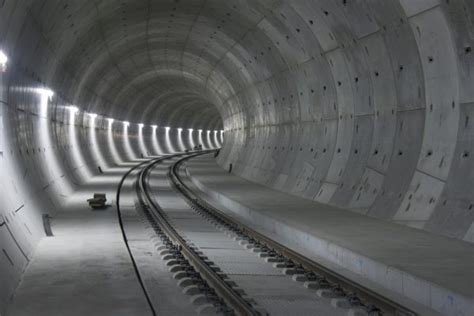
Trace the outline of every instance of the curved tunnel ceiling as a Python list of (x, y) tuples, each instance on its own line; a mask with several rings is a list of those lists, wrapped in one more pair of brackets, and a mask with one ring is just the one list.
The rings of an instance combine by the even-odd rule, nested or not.
[[(109, 1), (103, 2), (48, 1), (32, 3), (31, 13), (40, 25), (44, 36), (55, 52), (58, 62), (57, 76), (62, 76), (62, 70), (74, 75), (73, 85), (58, 90), (72, 92), (75, 103), (87, 105), (96, 94), (102, 101), (89, 110), (128, 120), (177, 126), (191, 124), (198, 129), (208, 122), (220, 124), (217, 118), (225, 115), (225, 100), (235, 93), (236, 88), (249, 84), (234, 72), (242, 68), (243, 56), (236, 56), (240, 51), (250, 56), (255, 52), (245, 52), (240, 43), (264, 17), (265, 5), (257, 10), (244, 2), (200, 1)], [(53, 76), (52, 81), (61, 84), (60, 79)], [(202, 113), (201, 119), (196, 119), (195, 113)]]

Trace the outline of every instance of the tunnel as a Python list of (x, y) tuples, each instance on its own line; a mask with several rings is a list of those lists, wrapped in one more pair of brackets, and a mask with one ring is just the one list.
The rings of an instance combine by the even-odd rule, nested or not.
[(474, 52), (474, 0), (0, 0), (0, 315), (474, 315)]

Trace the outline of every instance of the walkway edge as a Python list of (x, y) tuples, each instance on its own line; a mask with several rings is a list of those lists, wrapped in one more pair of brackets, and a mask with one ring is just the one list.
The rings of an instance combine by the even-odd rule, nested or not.
[[(317, 256), (321, 257), (330, 262), (372, 282), (381, 287), (404, 297), (440, 313), (452, 315), (471, 315), (474, 310), (474, 302), (467, 297), (396, 268), (379, 262), (329, 241), (296, 229), (290, 225), (252, 209), (228, 197), (223, 193), (211, 189), (196, 176), (194, 176), (188, 163), (186, 167), (186, 172), (193, 184), (200, 190), (231, 211), (269, 232), (275, 234), (290, 244), (295, 244)], [(401, 291), (391, 285), (394, 279), (402, 280), (403, 286)], [(447, 302), (451, 306), (434, 304), (442, 301)], [(362, 261), (364, 268), (360, 269)], [(427, 313), (426, 309), (423, 314)]]

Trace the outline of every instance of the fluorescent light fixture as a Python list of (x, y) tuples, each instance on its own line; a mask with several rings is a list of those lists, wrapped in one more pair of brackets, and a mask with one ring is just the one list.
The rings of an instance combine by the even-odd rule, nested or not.
[(144, 124), (142, 123), (140, 123), (138, 124), (139, 128), (143, 128), (144, 126)]
[(8, 58), (6, 54), (1, 50), (0, 51), (0, 67), (1, 65), (3, 69), (6, 65), (8, 61)]
[(131, 124), (127, 121), (123, 121), (124, 126), (128, 126)]
[(183, 129), (181, 128), (176, 129), (179, 131), (177, 132), (182, 132)]
[(54, 92), (52, 90), (45, 88), (36, 88), (34, 91), (42, 96), (50, 98), (54, 96)]
[(211, 132), (211, 130), (207, 130), (207, 134), (210, 134)]
[(169, 128), (171, 127), (167, 126), (164, 128), (168, 131), (171, 129)]
[(191, 128), (187, 129), (191, 132), (193, 132), (193, 129)]
[(89, 116), (93, 119), (95, 119), (97, 116), (97, 114), (93, 113), (88, 113)]
[(114, 120), (113, 118), (107, 118), (107, 119), (110, 125), (111, 124), (115, 121)]
[(80, 109), (76, 106), (67, 106), (67, 108), (72, 114), (76, 114), (79, 110)]
[(155, 129), (157, 128), (157, 125), (151, 125), (152, 128)]
[(203, 133), (201, 132), (204, 130), (200, 129), (198, 131), (199, 133)]

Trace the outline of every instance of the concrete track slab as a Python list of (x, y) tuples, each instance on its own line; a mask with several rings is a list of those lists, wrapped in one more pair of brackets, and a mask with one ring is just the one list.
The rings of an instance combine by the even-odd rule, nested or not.
[[(234, 280), (244, 287), (254, 289), (246, 293), (253, 298), (271, 315), (275, 316), (298, 315), (348, 315), (348, 311), (343, 309), (328, 307), (329, 303), (328, 300), (319, 297), (310, 291), (303, 289), (299, 283), (295, 282), (289, 283), (285, 280), (288, 276), (250, 275), (241, 274), (232, 276)], [(321, 303), (315, 305), (315, 301)], [(278, 289), (285, 289), (285, 291), (277, 290)]]
[[(269, 314), (274, 315), (329, 315), (340, 316), (347, 315), (348, 310), (343, 308), (334, 308), (328, 301), (317, 298), (313, 290), (306, 289), (302, 283), (293, 281), (291, 276), (284, 275), (281, 269), (273, 267), (272, 263), (268, 263), (256, 253), (246, 248), (204, 217), (195, 212), (184, 201), (179, 193), (170, 187), (167, 191), (163, 189), (159, 195), (153, 186), (151, 188), (155, 194), (155, 200), (174, 226), (179, 228), (181, 234), (186, 235), (197, 249), (227, 276), (229, 280), (236, 283), (237, 287), (243, 292), (243, 296), (257, 303), (257, 309), (266, 314), (266, 307), (262, 311), (260, 303), (265, 304), (274, 303), (282, 307), (278, 310), (274, 308)], [(168, 167), (171, 162), (167, 162), (156, 167), (156, 171)], [(245, 277), (259, 277), (254, 280)], [(235, 282), (241, 278), (243, 283)], [(160, 175), (166, 179), (166, 174)]]
[(304, 250), (307, 256), (322, 258), (391, 291), (402, 295), (444, 314), (473, 315), (474, 281), (474, 248), (472, 244), (362, 215), (279, 192), (245, 180), (227, 172), (217, 165), (210, 154), (190, 160), (187, 164), (187, 171), (196, 186), (240, 218), (277, 237), (279, 241)]

